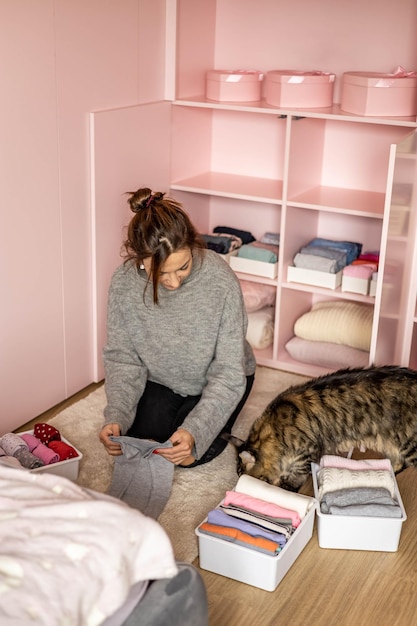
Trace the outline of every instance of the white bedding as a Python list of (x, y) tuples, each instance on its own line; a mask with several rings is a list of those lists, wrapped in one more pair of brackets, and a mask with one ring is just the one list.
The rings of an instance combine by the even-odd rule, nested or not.
[(0, 623), (4, 626), (15, 624), (24, 624), (52, 626), (98, 626), (123, 606), (132, 587), (141, 581), (173, 577), (177, 571), (171, 544), (165, 532), (157, 522), (117, 500), (83, 489), (65, 478), (51, 474), (34, 473), (0, 464)]

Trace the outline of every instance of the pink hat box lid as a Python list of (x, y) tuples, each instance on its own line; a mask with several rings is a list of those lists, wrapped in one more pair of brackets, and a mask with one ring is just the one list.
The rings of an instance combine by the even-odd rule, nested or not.
[(343, 75), (344, 82), (355, 85), (376, 88), (417, 88), (417, 72), (413, 72), (408, 75), (398, 75), (374, 72), (345, 72)]
[(327, 72), (317, 71), (280, 70), (274, 70), (267, 72), (267, 79), (275, 82), (297, 84), (307, 83), (312, 84), (316, 84), (331, 83), (335, 81), (335, 74)]
[(228, 82), (232, 83), (237, 82), (247, 82), (262, 81), (264, 76), (263, 72), (255, 70), (237, 70), (216, 69), (212, 70), (207, 70), (206, 75), (207, 80), (212, 80), (220, 82)]

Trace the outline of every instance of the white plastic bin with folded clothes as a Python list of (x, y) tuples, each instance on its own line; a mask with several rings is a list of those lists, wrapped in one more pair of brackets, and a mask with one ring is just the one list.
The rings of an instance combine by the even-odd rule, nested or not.
[(196, 529), (199, 546), (199, 563), (201, 568), (268, 591), (274, 591), (288, 571), (293, 565), (312, 536), (316, 503), (314, 498), (290, 492), (250, 476), (244, 474), (239, 479), (233, 491), (227, 492), (223, 501), (214, 509), (209, 512), (207, 517)]
[(313, 483), (315, 496), (318, 502), (317, 515), (318, 540), (321, 548), (394, 552), (398, 550), (403, 521), (406, 521), (406, 514), (390, 461), (386, 459), (372, 459), (356, 460), (329, 455), (322, 457), (319, 465), (312, 464)]

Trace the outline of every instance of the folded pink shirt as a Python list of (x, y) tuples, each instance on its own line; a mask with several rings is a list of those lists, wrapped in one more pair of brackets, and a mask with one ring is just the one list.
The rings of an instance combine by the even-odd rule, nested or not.
[(301, 519), (299, 515), (296, 511), (290, 510), (269, 502), (255, 498), (246, 494), (233, 491), (227, 491), (223, 504), (228, 505), (232, 504), (238, 506), (244, 507), (246, 509), (276, 518), (283, 518), (290, 519), (293, 527), (297, 528), (301, 522)]
[(28, 446), (30, 452), (35, 456), (43, 461), (45, 465), (56, 463), (60, 461), (60, 457), (58, 453), (42, 443), (38, 438), (31, 434), (22, 434), (21, 436)]
[(320, 460), (320, 467), (332, 467), (341, 469), (360, 470), (391, 470), (391, 463), (389, 459), (366, 459), (358, 460), (332, 455), (324, 455)]
[(353, 265), (344, 266), (343, 273), (344, 276), (349, 276), (357, 278), (370, 279), (375, 271), (377, 270), (377, 265), (373, 263), (363, 263), (365, 264)]

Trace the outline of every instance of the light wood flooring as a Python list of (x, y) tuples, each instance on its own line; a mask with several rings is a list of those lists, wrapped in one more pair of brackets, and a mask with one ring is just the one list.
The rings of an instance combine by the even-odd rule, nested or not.
[[(269, 592), (199, 569), (198, 558), (194, 564), (202, 574), (208, 594), (210, 626), (242, 626), (247, 624), (259, 626), (412, 626), (417, 623), (417, 469), (408, 469), (397, 476), (399, 487), (408, 519), (403, 524), (398, 552), (393, 553), (321, 549), (318, 544), (316, 523), (311, 540), (274, 592)], [(67, 406), (88, 394), (99, 385), (90, 385), (87, 389), (38, 417), (32, 422), (50, 418)], [(307, 495), (313, 495), (311, 478), (301, 491)]]

